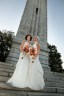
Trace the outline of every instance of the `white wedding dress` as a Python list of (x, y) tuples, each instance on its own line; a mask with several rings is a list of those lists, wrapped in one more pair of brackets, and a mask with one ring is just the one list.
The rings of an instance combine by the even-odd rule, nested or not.
[[(9, 82), (12, 86), (20, 88), (26, 88), (27, 87), (35, 90), (39, 90), (43, 89), (45, 85), (43, 77), (43, 70), (39, 60), (39, 55), (34, 61), (34, 63), (30, 62), (30, 59), (28, 55), (25, 55), (25, 57), (21, 51), (18, 62), (17, 63), (16, 68), (12, 76), (7, 82), (8, 84)], [(36, 43), (32, 46), (35, 47), (36, 47)], [(24, 43), (27, 44), (28, 44), (28, 42)], [(23, 55), (24, 57), (22, 60)]]

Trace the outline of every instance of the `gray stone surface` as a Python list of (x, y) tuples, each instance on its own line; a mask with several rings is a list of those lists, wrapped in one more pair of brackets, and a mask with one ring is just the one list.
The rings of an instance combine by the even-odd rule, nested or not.
[(64, 94), (60, 94), (54, 93), (39, 93), (35, 92), (33, 93), (29, 92), (28, 95), (29, 96), (64, 96)]
[(0, 62), (0, 66), (1, 65), (5, 66), (3, 65), (7, 66), (11, 66), (10, 67), (15, 65), (13, 64), (2, 62)]
[(0, 93), (0, 96), (18, 96), (15, 94), (7, 93), (3, 92), (5, 93)]
[(14, 71), (15, 67), (13, 67), (4, 65), (0, 65), (0, 68), (11, 69), (13, 69)]
[(7, 90), (3, 89), (5, 90), (0, 90), (0, 96), (27, 96), (27, 93), (25, 92), (15, 91)]
[(46, 86), (53, 87), (59, 87), (64, 88), (64, 86), (63, 82), (46, 82), (46, 84), (45, 82)]
[(10, 77), (0, 76), (0, 82), (6, 82), (9, 78)]
[(14, 69), (10, 69), (0, 68), (0, 71), (9, 72), (14, 72)]
[(8, 73), (6, 72), (0, 72), (0, 76), (8, 76)]

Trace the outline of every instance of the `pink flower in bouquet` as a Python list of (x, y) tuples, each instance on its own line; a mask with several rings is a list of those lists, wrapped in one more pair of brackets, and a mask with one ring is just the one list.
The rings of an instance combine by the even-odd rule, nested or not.
[(27, 52), (28, 54), (29, 50), (29, 46), (27, 44), (23, 49), (24, 52), (23, 53), (24, 57), (23, 55), (22, 60), (25, 56)]
[(31, 49), (30, 47), (30, 56), (32, 59), (32, 63), (34, 63), (33, 58), (33, 56), (34, 58), (36, 54), (36, 50), (33, 46)]
[(24, 52), (28, 53), (29, 51), (29, 46), (27, 44), (23, 49)]

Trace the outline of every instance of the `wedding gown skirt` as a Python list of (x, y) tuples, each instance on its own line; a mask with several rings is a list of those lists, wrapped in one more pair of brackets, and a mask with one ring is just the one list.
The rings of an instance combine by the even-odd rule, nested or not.
[(43, 70), (41, 65), (39, 61), (39, 60), (38, 56), (37, 59), (35, 59), (34, 63), (31, 62), (28, 55), (24, 55), (26, 56), (22, 59), (23, 54), (21, 51), (19, 58), (19, 59), (16, 65), (16, 68), (12, 76), (7, 82), (8, 84), (9, 82), (12, 86), (20, 88), (24, 88), (28, 87), (35, 90), (39, 90), (43, 89), (45, 85), (43, 77)]

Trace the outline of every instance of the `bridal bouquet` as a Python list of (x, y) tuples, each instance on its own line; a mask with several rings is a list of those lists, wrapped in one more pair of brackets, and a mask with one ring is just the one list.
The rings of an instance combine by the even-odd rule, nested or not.
[(27, 44), (23, 49), (24, 52), (28, 53), (29, 51), (29, 46)]
[(28, 54), (29, 50), (29, 46), (27, 45), (25, 47), (24, 45), (23, 51), (23, 55), (25, 55), (21, 58), (23, 59), (27, 52)]
[(30, 59), (32, 62), (33, 64), (34, 62), (33, 56), (34, 58), (36, 54), (36, 51), (34, 47), (31, 47), (30, 50)]

